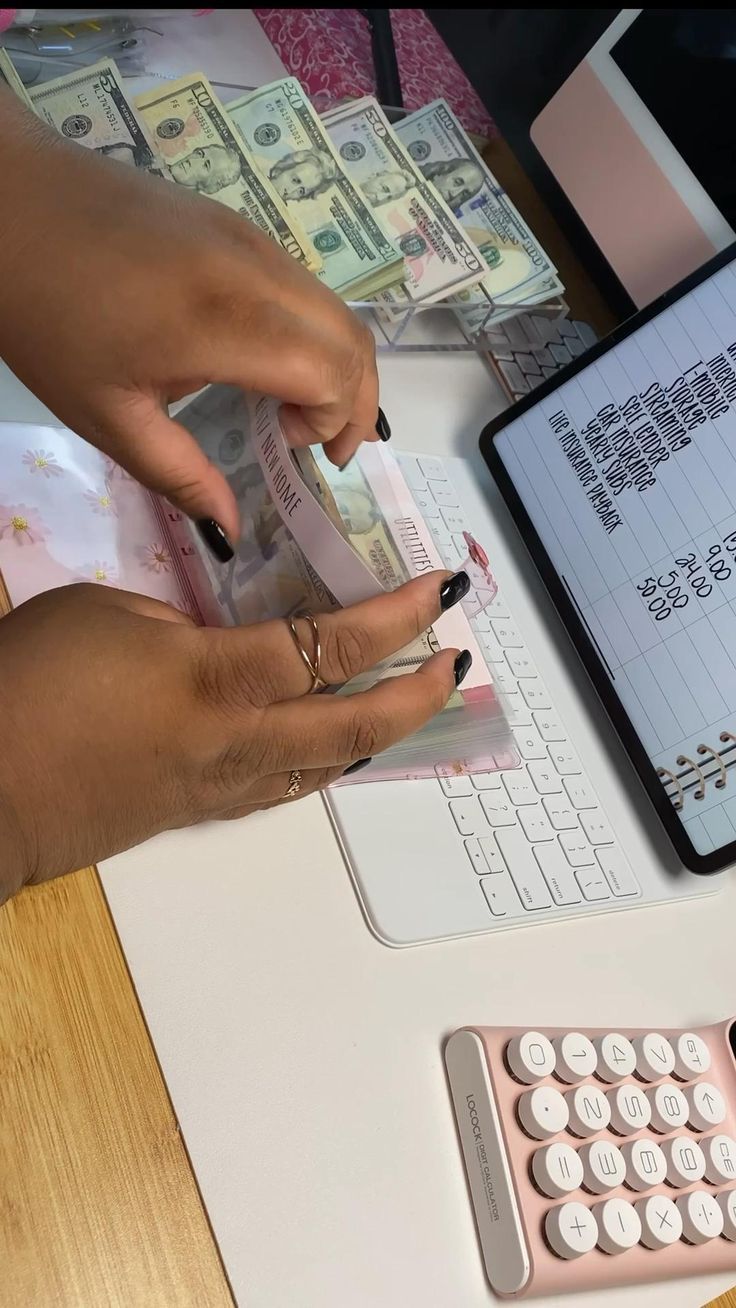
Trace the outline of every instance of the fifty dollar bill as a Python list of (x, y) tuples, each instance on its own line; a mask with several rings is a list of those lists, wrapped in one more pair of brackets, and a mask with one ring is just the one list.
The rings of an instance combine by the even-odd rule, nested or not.
[(320, 278), (341, 296), (359, 299), (404, 280), (404, 262), (386, 235), (378, 217), (346, 174), (346, 169), (297, 80), (287, 78), (256, 90), (228, 104), (226, 111), (263, 174), (269, 178), (291, 215), (297, 215), (324, 261)]

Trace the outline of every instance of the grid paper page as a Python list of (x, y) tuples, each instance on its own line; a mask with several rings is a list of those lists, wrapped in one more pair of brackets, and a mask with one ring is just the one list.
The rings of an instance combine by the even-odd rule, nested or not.
[[(726, 266), (507, 427), (496, 439), (498, 451), (542, 540), (593, 639), (616, 690), (654, 766), (668, 769), (681, 777), (685, 800), (681, 815), (696, 851), (706, 853), (736, 839), (736, 308), (736, 263)], [(698, 774), (679, 758), (693, 759), (709, 778), (699, 799)], [(728, 784), (715, 786), (723, 775), (715, 751), (723, 757)]]

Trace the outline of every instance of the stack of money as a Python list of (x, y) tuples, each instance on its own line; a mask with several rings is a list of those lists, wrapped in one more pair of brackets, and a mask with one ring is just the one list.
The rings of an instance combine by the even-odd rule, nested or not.
[(407, 274), (402, 255), (388, 236), (382, 222), (351, 177), (351, 169), (334, 147), (299, 82), (290, 77), (260, 88), (228, 104), (227, 113), (262, 174), (275, 187), (290, 216), (295, 214), (306, 229), (324, 264), (319, 277), (343, 298), (361, 300), (403, 282)]
[(481, 328), (485, 321), (498, 321), (508, 316), (510, 307), (535, 305), (561, 293), (564, 289), (552, 262), (477, 151), (445, 101), (440, 98), (397, 123), (395, 130), (415, 164), (441, 194), (468, 235), (479, 248), (488, 267), (479, 288), (462, 297), (469, 311), (463, 311), (464, 321), (471, 331)]
[(408, 274), (403, 286), (376, 297), (392, 317), (402, 316), (408, 306), (425, 306), (458, 294), (479, 283), (485, 275), (487, 266), (479, 251), (436, 188), (425, 176), (401, 143), (374, 98), (364, 97), (331, 111), (322, 118), (333, 145), (338, 152), (350, 179), (360, 190), (406, 259)]

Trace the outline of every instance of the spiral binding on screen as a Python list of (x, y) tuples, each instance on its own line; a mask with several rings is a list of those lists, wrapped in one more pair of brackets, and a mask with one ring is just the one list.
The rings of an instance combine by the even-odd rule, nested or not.
[(728, 731), (722, 731), (719, 736), (720, 749), (715, 748), (706, 742), (698, 744), (695, 751), (701, 761), (684, 754), (678, 755), (674, 762), (678, 772), (662, 767), (657, 767), (657, 774), (662, 781), (675, 809), (680, 812), (683, 808), (688, 795), (697, 801), (705, 798), (708, 786), (712, 784), (718, 790), (725, 789), (728, 783), (728, 770), (736, 764), (736, 735)]

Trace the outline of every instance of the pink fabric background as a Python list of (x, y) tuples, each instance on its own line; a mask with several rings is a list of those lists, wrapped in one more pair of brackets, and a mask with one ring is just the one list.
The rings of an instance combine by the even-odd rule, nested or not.
[[(369, 25), (356, 9), (254, 9), (254, 13), (286, 67), (306, 88), (320, 110), (343, 99), (376, 92)], [(499, 134), (482, 102), (425, 14), (420, 9), (391, 9), (391, 20), (405, 107), (414, 110), (441, 96), (447, 100), (466, 129), (490, 138)]]

